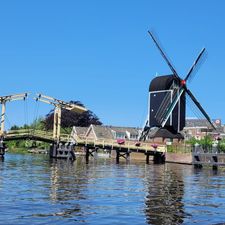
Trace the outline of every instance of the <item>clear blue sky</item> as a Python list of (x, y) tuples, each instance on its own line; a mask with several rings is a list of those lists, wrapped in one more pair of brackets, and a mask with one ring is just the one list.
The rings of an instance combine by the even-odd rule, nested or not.
[[(97, 115), (104, 124), (112, 125), (141, 126), (145, 119), (147, 113), (148, 87), (151, 80), (156, 74), (168, 74), (170, 71), (147, 33), (147, 29), (154, 30), (167, 53), (181, 76), (185, 76), (188, 69), (202, 47), (206, 47), (208, 54), (207, 60), (201, 67), (189, 87), (212, 118), (221, 118), (225, 122), (225, 25), (225, 1), (221, 0), (214, 1), (206, 0), (170, 1), (154, 0), (97, 0), (93, 1), (81, 0), (50, 0), (26, 1), (9, 0), (0, 2), (0, 66), (1, 82), (0, 95), (24, 92), (36, 93), (40, 92), (64, 100), (79, 100)], [(24, 104), (20, 102), (14, 102), (7, 105), (9, 125), (24, 123)], [(30, 99), (27, 103), (29, 107), (29, 121), (33, 119), (35, 104)], [(47, 114), (51, 107), (40, 103), (39, 110), (39, 115)]]

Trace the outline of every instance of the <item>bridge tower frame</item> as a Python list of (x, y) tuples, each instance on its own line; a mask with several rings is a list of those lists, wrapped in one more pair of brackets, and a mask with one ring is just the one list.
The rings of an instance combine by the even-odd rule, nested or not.
[(21, 94), (16, 94), (5, 96), (1, 96), (0, 99), (0, 103), (2, 107), (1, 114), (1, 121), (0, 132), (0, 136), (3, 136), (5, 131), (5, 123), (6, 107), (6, 103), (8, 102), (20, 100), (24, 100), (28, 97), (28, 93), (23, 93)]
[(37, 101), (40, 101), (54, 106), (54, 113), (53, 132), (53, 138), (56, 143), (59, 143), (60, 141), (61, 125), (62, 109), (64, 109), (75, 112), (80, 113), (86, 112), (87, 110), (87, 109), (81, 106), (63, 101), (52, 97), (41, 94), (37, 94), (38, 97), (34, 99)]

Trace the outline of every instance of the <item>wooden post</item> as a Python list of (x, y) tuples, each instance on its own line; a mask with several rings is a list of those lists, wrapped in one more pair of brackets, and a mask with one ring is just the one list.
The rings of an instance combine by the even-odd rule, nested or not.
[(85, 147), (86, 153), (86, 164), (90, 163), (89, 162), (89, 148), (87, 147)]
[(129, 149), (126, 153), (126, 160), (127, 162), (130, 161), (130, 153)]
[(149, 158), (150, 156), (147, 152), (146, 154), (146, 164), (149, 164)]
[(6, 107), (6, 103), (4, 100), (2, 103), (2, 107), (1, 122), (1, 135), (5, 134), (4, 133), (5, 127), (5, 117)]
[(62, 111), (60, 107), (58, 107), (58, 111), (57, 124), (57, 142), (61, 141), (60, 140), (60, 136), (61, 124), (61, 111)]
[(56, 139), (57, 125), (57, 118), (58, 114), (57, 116), (58, 112), (58, 108), (56, 107), (54, 111), (54, 115), (53, 130), (53, 139), (55, 140)]
[(161, 153), (155, 153), (153, 157), (153, 160), (154, 164), (164, 164), (165, 162), (165, 155)]
[(120, 153), (119, 150), (116, 150), (116, 163), (119, 164)]

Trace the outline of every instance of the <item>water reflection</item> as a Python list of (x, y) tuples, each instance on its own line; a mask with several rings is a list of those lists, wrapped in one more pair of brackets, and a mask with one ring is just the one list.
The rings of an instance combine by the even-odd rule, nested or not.
[(149, 224), (161, 225), (162, 224), (181, 224), (184, 222), (184, 218), (188, 216), (184, 211), (184, 206), (183, 199), (184, 191), (183, 170), (177, 169), (177, 166), (172, 164), (168, 164), (161, 166), (152, 166), (148, 171), (146, 175), (146, 179), (147, 193), (145, 202), (146, 208), (145, 212), (146, 214), (146, 219)]
[(50, 195), (51, 201), (55, 204), (60, 204), (63, 206), (61, 211), (59, 211), (53, 214), (55, 216), (71, 217), (74, 216), (83, 216), (82, 207), (79, 203), (79, 201), (87, 199), (83, 191), (87, 186), (88, 181), (84, 173), (86, 173), (86, 164), (83, 164), (82, 160), (79, 160), (75, 163), (70, 161), (60, 160), (51, 160), (50, 163), (51, 179), (50, 177), (51, 183), (51, 191)]
[(105, 224), (183, 224), (191, 224), (194, 222), (197, 224), (217, 224), (225, 221), (224, 210), (225, 212), (225, 173), (221, 168), (215, 175), (211, 169), (195, 170), (190, 166), (170, 164), (162, 165), (145, 165), (145, 163), (140, 163), (132, 162), (128, 164), (121, 162), (118, 166), (114, 161), (97, 159), (90, 160), (90, 164), (87, 165), (84, 158), (79, 158), (73, 163), (63, 160), (52, 160), (51, 162), (47, 156), (35, 155), (13, 155), (7, 155), (5, 162), (0, 162), (0, 206), (2, 210), (0, 216), (0, 221), (4, 221), (4, 225), (13, 224), (21, 225), (30, 223), (35, 224), (92, 224), (96, 225)]

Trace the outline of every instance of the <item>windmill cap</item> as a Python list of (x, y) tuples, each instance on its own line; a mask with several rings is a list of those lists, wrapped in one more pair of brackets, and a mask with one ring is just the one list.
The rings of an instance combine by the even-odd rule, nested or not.
[(166, 90), (170, 89), (171, 86), (173, 81), (175, 80), (173, 75), (162, 75), (164, 76), (159, 76), (154, 78), (151, 82), (149, 88), (149, 92), (157, 91)]

